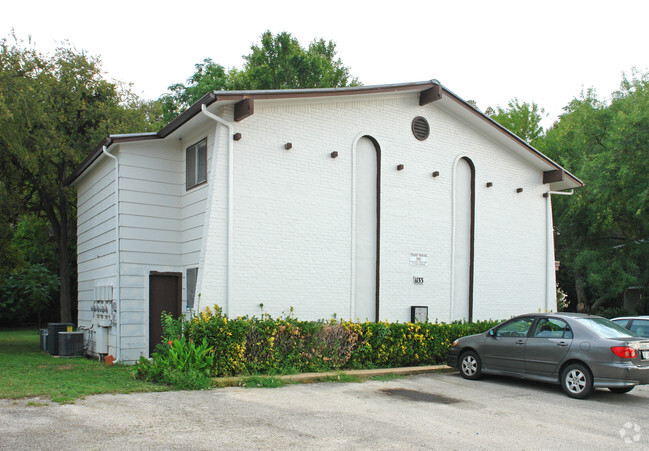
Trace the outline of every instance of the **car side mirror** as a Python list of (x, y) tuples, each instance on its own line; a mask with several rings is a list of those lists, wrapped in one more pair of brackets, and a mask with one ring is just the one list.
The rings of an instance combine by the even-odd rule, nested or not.
[(496, 335), (494, 330), (492, 329), (488, 331), (488, 336), (493, 337), (497, 336)]

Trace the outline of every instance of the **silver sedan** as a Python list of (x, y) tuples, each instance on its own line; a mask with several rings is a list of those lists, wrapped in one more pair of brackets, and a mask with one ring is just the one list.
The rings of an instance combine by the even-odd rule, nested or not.
[(640, 338), (632, 332), (602, 317), (572, 313), (534, 313), (515, 317), (483, 333), (460, 338), (453, 343), (449, 354), (448, 365), (459, 369), (462, 376), (467, 379), (478, 379), (483, 374), (503, 375), (560, 384), (567, 395), (574, 398), (585, 398), (596, 388), (607, 388), (615, 393), (627, 393), (637, 385), (649, 384), (649, 339)]

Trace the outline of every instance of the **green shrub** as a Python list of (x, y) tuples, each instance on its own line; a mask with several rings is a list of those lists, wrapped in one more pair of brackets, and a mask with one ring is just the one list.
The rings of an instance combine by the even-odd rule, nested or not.
[(210, 377), (214, 362), (213, 349), (209, 346), (205, 337), (197, 347), (193, 341), (187, 341), (185, 337), (181, 337), (158, 346), (157, 351), (152, 354), (151, 360), (141, 357), (135, 368), (134, 373), (138, 379), (171, 385), (179, 389), (198, 389), (209, 388), (211, 381)]
[(184, 332), (190, 341), (199, 342), (206, 340), (213, 350), (213, 361), (212, 374), (221, 376), (245, 374), (287, 374), (300, 372), (323, 371), (351, 368), (397, 367), (444, 363), (451, 343), (461, 336), (482, 332), (496, 325), (498, 321), (484, 321), (473, 323), (458, 322), (449, 324), (439, 323), (403, 323), (373, 322), (357, 323), (346, 321), (300, 321), (292, 317), (273, 319), (264, 313), (261, 318), (251, 317), (228, 318), (219, 306), (215, 306), (213, 311), (209, 308), (189, 321), (184, 326), (170, 323), (170, 330)]

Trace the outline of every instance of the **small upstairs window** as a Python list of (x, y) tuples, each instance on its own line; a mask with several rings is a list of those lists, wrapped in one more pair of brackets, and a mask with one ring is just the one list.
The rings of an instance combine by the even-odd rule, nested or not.
[(207, 181), (207, 140), (206, 138), (191, 146), (186, 149), (186, 189), (189, 189)]

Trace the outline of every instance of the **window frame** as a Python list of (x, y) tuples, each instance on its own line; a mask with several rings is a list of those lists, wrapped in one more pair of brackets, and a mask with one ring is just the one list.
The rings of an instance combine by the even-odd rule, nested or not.
[[(186, 166), (185, 170), (186, 184), (186, 190), (189, 190), (193, 188), (204, 184), (208, 182), (207, 171), (207, 137), (205, 137), (186, 148)], [(203, 148), (205, 153), (204, 160), (204, 167), (203, 171), (200, 171), (201, 167), (200, 163), (199, 152)], [(193, 177), (190, 181), (190, 153), (193, 153)]]
[(186, 306), (190, 309), (194, 309), (194, 297), (195, 299), (197, 285), (199, 268), (197, 267), (186, 268)]
[[(531, 331), (531, 337), (534, 338), (549, 339), (547, 338), (562, 339), (573, 339), (573, 335), (572, 330), (568, 322), (562, 319), (553, 317), (540, 317), (534, 326)], [(560, 326), (561, 325), (557, 323), (562, 323), (564, 327), (561, 327), (561, 336), (556, 336), (553, 334), (548, 335), (542, 334), (539, 329), (543, 326), (548, 323), (553, 324)]]
[[(525, 316), (527, 317), (514, 318), (504, 323), (497, 327), (494, 331), (494, 336), (498, 338), (524, 338), (528, 336), (530, 331), (534, 325), (536, 318)], [(520, 322), (529, 322), (529, 325), (524, 334), (522, 331), (510, 330), (508, 328), (515, 324)], [(502, 334), (502, 329), (505, 329), (508, 334), (506, 335)]]

